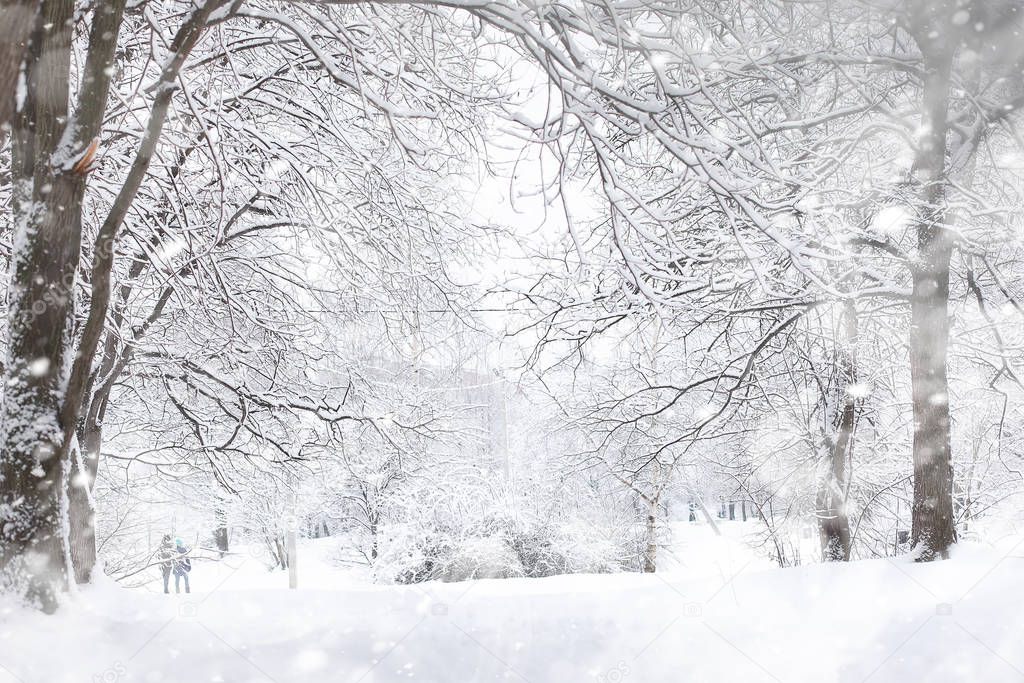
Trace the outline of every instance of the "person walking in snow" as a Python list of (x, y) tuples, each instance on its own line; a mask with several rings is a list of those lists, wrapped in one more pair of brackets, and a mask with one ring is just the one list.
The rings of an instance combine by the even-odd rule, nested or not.
[(184, 578), (185, 590), (186, 594), (190, 593), (189, 579), (188, 575), (191, 570), (191, 563), (188, 556), (189, 550), (184, 544), (181, 538), (175, 540), (176, 545), (175, 548), (176, 554), (173, 560), (173, 571), (175, 578), (175, 587), (176, 593), (180, 593), (180, 580)]
[(170, 534), (165, 534), (159, 547), (156, 555), (158, 559), (163, 581), (164, 594), (169, 594), (169, 581), (172, 569), (173, 558), (175, 554), (175, 549)]

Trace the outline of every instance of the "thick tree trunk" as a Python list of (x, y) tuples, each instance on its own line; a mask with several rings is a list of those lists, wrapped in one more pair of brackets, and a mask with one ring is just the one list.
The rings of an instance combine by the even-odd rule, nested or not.
[(828, 471), (821, 481), (817, 499), (817, 513), (823, 561), (849, 561), (851, 547), (850, 525), (846, 507), (848, 487), (848, 470), (847, 463), (852, 453), (857, 409), (857, 398), (849, 389), (857, 380), (856, 346), (858, 335), (857, 313), (853, 303), (848, 302), (844, 307), (839, 327), (839, 348), (836, 353), (837, 362), (838, 386), (841, 393), (841, 406), (835, 419), (834, 433), (830, 441)]
[(914, 493), (911, 542), (920, 560), (927, 561), (947, 554), (948, 549), (956, 540), (952, 498), (952, 464), (950, 440), (950, 420), (946, 363), (949, 328), (948, 317), (949, 249), (942, 248), (931, 251), (928, 266), (915, 271), (913, 280), (912, 323), (910, 346), (914, 424)]
[(73, 357), (74, 288), (81, 240), (80, 208), (85, 178), (74, 168), (56, 164), (53, 158), (60, 142), (68, 110), (73, 1), (44, 2), (36, 24), (26, 60), (27, 87), (21, 110), (16, 114), (12, 142), (15, 233), (10, 288), (8, 356), (4, 376), (5, 384), (0, 469), (0, 529), (4, 582), (50, 611), (57, 609), (56, 596), (67, 584), (60, 499), (67, 473), (63, 455), (64, 427), (60, 422), (67, 370)]
[(911, 326), (909, 339), (914, 423), (913, 459), (914, 463), (914, 489), (911, 542), (918, 559), (924, 561), (946, 556), (956, 537), (952, 500), (952, 470), (947, 352), (949, 337), (948, 311), (950, 268), (953, 240), (946, 222), (945, 196), (948, 104), (952, 48), (941, 40), (944, 34), (932, 25), (946, 19), (940, 15), (925, 25), (928, 32), (918, 39), (926, 58), (923, 100), (922, 134), (913, 169), (915, 178), (921, 185), (919, 217), (917, 225), (918, 255), (912, 271)]
[(124, 0), (97, 4), (83, 71), (78, 108), (70, 116), (70, 71), (75, 3), (71, 0), (43, 0), (23, 66), (25, 85), (12, 134), (13, 211), (15, 231), (10, 290), (8, 361), (6, 365), (0, 469), (0, 507), (2, 546), (0, 560), (6, 581), (40, 602), (45, 611), (56, 610), (58, 593), (66, 587), (70, 546), (65, 547), (64, 526), (66, 510), (61, 508), (69, 478), (68, 448), (78, 422), (78, 412), (67, 408), (72, 364), (91, 363), (92, 354), (76, 358), (73, 335), (75, 282), (80, 260), (82, 202), (109, 91), (110, 63), (114, 53)]

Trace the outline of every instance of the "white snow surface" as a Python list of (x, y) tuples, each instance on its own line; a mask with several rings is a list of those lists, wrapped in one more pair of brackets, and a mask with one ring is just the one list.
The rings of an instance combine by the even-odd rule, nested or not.
[(195, 563), (192, 595), (163, 595), (158, 581), (145, 589), (128, 590), (106, 581), (80, 592), (54, 617), (7, 606), (0, 621), (0, 683), (64, 681), (230, 683), (332, 682), (337, 683), (523, 681), (534, 683), (722, 682), (1005, 681), (1024, 680), (1024, 537), (1009, 537), (993, 545), (961, 543), (950, 560), (920, 566), (902, 558), (779, 569), (758, 558), (734, 538), (713, 538), (707, 529), (694, 526), (663, 559), (669, 569), (656, 575), (581, 575), (410, 586), (372, 585), (361, 573), (332, 565), (335, 540), (308, 541), (300, 551), (300, 589), (288, 591), (286, 572), (269, 573), (244, 552), (219, 563)]

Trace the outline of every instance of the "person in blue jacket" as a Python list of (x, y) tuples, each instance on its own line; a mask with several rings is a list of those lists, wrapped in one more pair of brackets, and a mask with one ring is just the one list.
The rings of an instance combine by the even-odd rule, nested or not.
[(191, 563), (188, 556), (189, 550), (184, 544), (181, 538), (175, 539), (175, 549), (177, 554), (173, 560), (173, 572), (175, 579), (175, 587), (176, 593), (180, 593), (180, 579), (184, 579), (185, 590), (186, 594), (190, 593), (189, 579), (188, 575), (191, 570)]

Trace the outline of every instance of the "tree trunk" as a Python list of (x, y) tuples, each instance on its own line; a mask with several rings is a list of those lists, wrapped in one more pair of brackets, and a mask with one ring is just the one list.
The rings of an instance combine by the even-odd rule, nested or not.
[(218, 507), (215, 511), (215, 516), (216, 526), (213, 534), (216, 546), (222, 558), (229, 550), (229, 539), (227, 513), (223, 508)]
[(645, 533), (645, 545), (643, 573), (656, 573), (656, 568), (657, 547), (656, 538), (656, 518), (652, 513), (646, 516)]
[(949, 334), (948, 310), (950, 267), (953, 239), (946, 223), (945, 197), (948, 105), (952, 48), (942, 40), (944, 33), (934, 28), (946, 18), (941, 15), (925, 23), (927, 33), (917, 39), (925, 55), (922, 132), (913, 168), (915, 179), (921, 184), (920, 207), (917, 224), (918, 252), (912, 271), (911, 326), (909, 339), (914, 423), (913, 461), (914, 465), (914, 489), (911, 542), (919, 562), (948, 556), (948, 549), (956, 540), (952, 501), (952, 471), (947, 353)]
[(914, 430), (914, 493), (911, 542), (920, 560), (925, 561), (947, 556), (949, 547), (956, 541), (952, 499), (952, 467), (946, 362), (949, 327), (947, 314), (949, 270), (949, 253), (933, 253), (930, 266), (915, 271), (913, 281), (912, 322), (910, 345)]
[(0, 143), (2, 143), (13, 121), (19, 88), (19, 78), (29, 41), (40, 5), (40, 0), (0, 0)]
[(63, 0), (44, 3), (35, 26), (26, 60), (27, 85), (21, 111), (16, 114), (12, 142), (13, 209), (15, 232), (10, 285), (8, 356), (4, 374), (5, 385), (0, 470), (0, 514), (2, 542), (0, 557), (5, 583), (37, 602), (49, 613), (57, 609), (56, 595), (67, 586), (60, 503), (62, 487), (67, 473), (62, 453), (64, 426), (59, 422), (68, 368), (73, 356), (74, 289), (81, 239), (80, 207), (85, 178), (74, 169), (52, 163), (68, 113), (73, 1)]
[(647, 512), (645, 520), (645, 545), (643, 573), (656, 573), (657, 545), (657, 511), (658, 499), (653, 497), (647, 500)]
[(846, 561), (850, 559), (851, 543), (850, 525), (846, 507), (848, 487), (848, 472), (847, 463), (852, 454), (858, 401), (849, 388), (857, 382), (858, 372), (856, 357), (856, 346), (858, 335), (857, 313), (853, 302), (847, 302), (844, 306), (837, 336), (840, 348), (836, 352), (837, 387), (841, 397), (841, 407), (835, 419), (834, 432), (830, 440), (828, 471), (821, 481), (817, 498), (817, 513), (823, 562)]
[[(84, 584), (90, 581), (97, 559), (95, 516), (92, 499), (97, 472), (102, 441), (102, 427), (93, 423), (83, 432), (80, 444), (80, 457), (73, 457), (70, 464), (72, 475), (68, 488), (69, 536), (71, 556), (75, 581), (79, 584)], [(84, 465), (84, 472), (78, 465)]]
[(97, 4), (94, 15), (76, 111), (70, 116), (70, 72), (75, 4), (73, 0), (46, 0), (41, 4), (24, 62), (24, 89), (19, 88), (20, 108), (15, 114), (12, 138), (13, 213), (15, 234), (10, 286), (8, 361), (3, 372), (5, 383), (0, 471), (0, 559), (5, 583), (39, 602), (46, 612), (57, 609), (57, 594), (66, 587), (71, 550), (64, 537), (65, 494), (69, 478), (68, 450), (77, 425), (78, 412), (67, 408), (72, 364), (91, 363), (92, 353), (81, 359), (74, 353), (75, 285), (81, 253), (81, 214), (87, 174), (96, 151), (109, 88), (110, 68), (125, 0)]
[(375, 514), (370, 521), (371, 544), (370, 553), (370, 558), (371, 562), (375, 562), (377, 560), (379, 553), (379, 524)]

